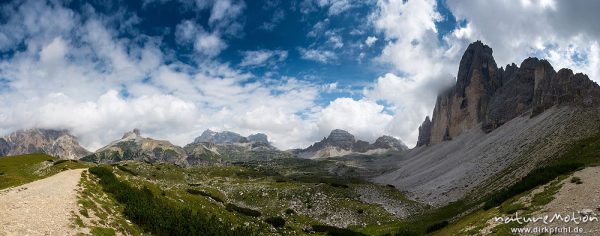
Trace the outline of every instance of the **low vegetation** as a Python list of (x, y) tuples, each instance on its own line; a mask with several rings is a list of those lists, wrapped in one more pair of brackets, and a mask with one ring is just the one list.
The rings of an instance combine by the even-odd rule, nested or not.
[(124, 205), (124, 215), (138, 225), (144, 230), (157, 235), (253, 235), (252, 230), (242, 227), (233, 227), (230, 223), (222, 221), (211, 215), (208, 215), (163, 197), (154, 195), (152, 191), (146, 187), (139, 189), (125, 182), (119, 180), (112, 171), (112, 170), (106, 167), (91, 167), (90, 172), (100, 178), (100, 183), (104, 191), (114, 196), (118, 202)]
[(531, 172), (521, 180), (504, 190), (492, 196), (491, 199), (487, 200), (483, 208), (486, 210), (500, 205), (503, 202), (516, 195), (532, 189), (536, 187), (547, 183), (553, 180), (562, 175), (570, 173), (584, 166), (584, 163), (562, 163), (560, 164), (555, 164), (550, 166), (538, 168)]
[(65, 170), (69, 169), (84, 168), (88, 166), (87, 164), (79, 162), (58, 159), (45, 154), (28, 154), (24, 155), (12, 156), (4, 157), (0, 157), (0, 189), (21, 185), (30, 182), (47, 177)]

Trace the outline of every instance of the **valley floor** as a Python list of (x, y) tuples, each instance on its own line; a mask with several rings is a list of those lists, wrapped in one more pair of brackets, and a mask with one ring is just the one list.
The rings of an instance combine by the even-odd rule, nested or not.
[(0, 231), (0, 235), (69, 235), (74, 230), (69, 226), (72, 224), (71, 215), (78, 210), (76, 189), (81, 177), (83, 169), (76, 169), (62, 172), (50, 177), (26, 184), (8, 189), (0, 191)]

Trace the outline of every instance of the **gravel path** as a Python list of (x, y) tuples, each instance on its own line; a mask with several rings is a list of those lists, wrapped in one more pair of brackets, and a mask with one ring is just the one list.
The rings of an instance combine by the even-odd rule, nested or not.
[(66, 235), (75, 234), (74, 230), (68, 225), (72, 225), (71, 216), (71, 212), (77, 212), (78, 208), (77, 203), (77, 195), (76, 188), (81, 176), (83, 169), (65, 171), (50, 177), (30, 183), (0, 191), (0, 235)]
[[(539, 222), (535, 223), (531, 223), (526, 227), (582, 227), (584, 231), (583, 235), (600, 235), (600, 177), (600, 167), (589, 167), (576, 172), (572, 175), (581, 179), (581, 184), (571, 183), (571, 177), (562, 181), (563, 185), (559, 191), (554, 195), (555, 199), (545, 206), (539, 211), (533, 214), (537, 216), (549, 215), (551, 217), (556, 213), (565, 216), (570, 215), (574, 213), (576, 217), (583, 217), (585, 214), (599, 218), (595, 221), (576, 224), (573, 222), (565, 222), (555, 221), (547, 225)], [(580, 234), (563, 234), (559, 233), (556, 235), (582, 235)], [(583, 214), (586, 210), (589, 213)]]

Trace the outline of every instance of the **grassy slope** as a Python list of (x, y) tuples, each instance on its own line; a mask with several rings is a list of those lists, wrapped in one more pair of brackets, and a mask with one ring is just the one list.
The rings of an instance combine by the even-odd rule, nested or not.
[[(433, 235), (470, 235), (474, 232), (485, 227), (486, 221), (495, 216), (499, 216), (503, 214), (511, 214), (518, 209), (521, 214), (527, 215), (542, 206), (550, 202), (553, 198), (554, 193), (559, 189), (558, 182), (571, 174), (564, 174), (549, 182), (549, 183), (537, 188), (539, 193), (533, 194), (533, 188), (527, 191), (513, 196), (498, 206), (487, 210), (478, 210), (461, 218), (442, 230), (433, 233)], [(600, 165), (600, 134), (591, 137), (583, 139), (576, 142), (571, 145), (564, 154), (555, 159), (547, 161), (544, 166), (540, 167), (542, 169), (551, 166), (578, 164), (585, 166), (596, 166)], [(515, 226), (505, 225), (500, 225), (493, 228), (489, 233), (493, 235), (509, 235), (507, 229)], [(531, 195), (531, 200), (524, 203), (521, 202), (520, 198)], [(464, 229), (467, 227), (472, 227), (471, 231)]]
[(4, 157), (0, 157), (0, 189), (17, 186), (53, 175), (67, 169), (86, 168), (87, 164), (81, 162), (67, 161), (58, 159), (45, 154), (28, 154), (24, 155)]
[[(367, 203), (360, 200), (362, 188), (376, 192), (397, 202), (404, 202), (411, 212), (417, 211), (421, 206), (407, 199), (395, 189), (358, 180), (329, 176), (324, 173), (315, 174), (299, 173), (288, 168), (249, 166), (213, 166), (184, 169), (168, 164), (157, 164), (153, 165), (137, 162), (126, 162), (119, 168), (112, 168), (120, 177), (137, 186), (147, 186), (157, 195), (161, 195), (178, 202), (182, 202), (199, 210), (236, 224), (246, 224), (278, 235), (291, 235), (302, 234), (305, 229), (317, 224), (336, 225), (342, 227), (346, 225), (355, 230), (370, 233), (365, 227), (397, 223), (399, 219), (379, 205)], [(260, 211), (263, 214), (259, 217), (250, 217), (234, 212), (229, 212), (224, 208), (227, 203)], [(283, 217), (286, 221), (286, 226), (278, 229), (272, 228), (263, 221), (267, 218), (276, 216)], [(294, 174), (283, 175), (279, 172), (289, 172)], [(201, 192), (203, 194), (190, 194), (190, 188), (192, 193)]]

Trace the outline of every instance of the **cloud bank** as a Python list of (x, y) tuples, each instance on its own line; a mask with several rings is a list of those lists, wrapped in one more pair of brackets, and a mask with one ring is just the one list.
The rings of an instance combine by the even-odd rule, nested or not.
[[(453, 84), (461, 54), (470, 41), (481, 40), (492, 47), (498, 64), (519, 63), (528, 56), (547, 57), (556, 68), (567, 67), (586, 73), (594, 80), (599, 81), (600, 71), (599, 18), (594, 11), (599, 4), (587, 1), (458, 1), (448, 0), (445, 6), (434, 0), (322, 1), (307, 0), (293, 5), (294, 9), (308, 18), (320, 9), (326, 13), (317, 23), (308, 27), (304, 40), (316, 40), (306, 45), (283, 47), (261, 47), (233, 52), (240, 60), (228, 60), (227, 50), (234, 46), (232, 40), (244, 37), (248, 5), (243, 1), (180, 1), (191, 12), (207, 12), (206, 16), (180, 20), (163, 34), (143, 34), (137, 28), (144, 19), (126, 10), (106, 14), (85, 3), (76, 10), (59, 1), (30, 1), (3, 3), (0, 13), (4, 16), (0, 29), (0, 135), (30, 127), (71, 129), (85, 147), (94, 150), (121, 136), (123, 132), (139, 127), (146, 136), (170, 140), (179, 146), (189, 143), (205, 129), (230, 130), (246, 135), (258, 132), (266, 133), (274, 144), (281, 149), (304, 147), (320, 139), (336, 128), (346, 129), (361, 139), (372, 141), (383, 134), (394, 135), (410, 145), (416, 143), (417, 128), (425, 116), (431, 114), (437, 93), (440, 89)], [(295, 57), (315, 64), (315, 71), (324, 66), (337, 67), (349, 55), (358, 57), (359, 64), (366, 61), (377, 66), (371, 80), (353, 87), (341, 83), (287, 75), (284, 71), (272, 71)], [(364, 26), (336, 26), (335, 17), (352, 17), (356, 8), (368, 11)], [(453, 28), (443, 30), (439, 24), (448, 20), (439, 7), (446, 7), (457, 21)], [(277, 27), (269, 27), (268, 31), (275, 31), (285, 27), (284, 20), (289, 13), (278, 8)], [(145, 8), (168, 1), (144, 1)], [(267, 23), (276, 22), (269, 18)]]

